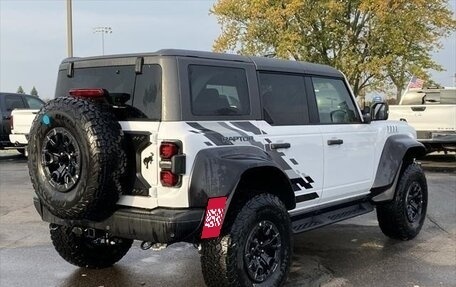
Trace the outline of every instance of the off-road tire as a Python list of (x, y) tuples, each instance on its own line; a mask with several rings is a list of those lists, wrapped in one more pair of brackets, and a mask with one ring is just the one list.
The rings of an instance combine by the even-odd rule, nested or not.
[[(232, 213), (231, 218), (226, 218), (221, 236), (217, 238), (203, 241), (201, 252), (201, 263), (203, 275), (205, 282), (209, 287), (242, 286), (271, 286), (269, 287), (281, 286), (286, 280), (290, 266), (292, 257), (292, 242), (291, 223), (287, 210), (282, 202), (276, 197), (270, 194), (260, 194), (247, 201), (238, 212)], [(259, 283), (252, 280), (248, 273), (244, 259), (244, 252), (246, 244), (250, 231), (260, 222), (265, 220), (272, 222), (280, 233), (281, 240), (279, 265), (264, 282)]]
[[(405, 168), (400, 177), (398, 182), (394, 199), (389, 202), (381, 204), (377, 206), (377, 217), (381, 231), (387, 236), (394, 239), (403, 240), (410, 240), (416, 237), (419, 233), (423, 225), (426, 215), (428, 199), (427, 185), (425, 176), (423, 171), (419, 165), (415, 163), (411, 163)], [(422, 205), (419, 217), (414, 221), (409, 220), (407, 214), (407, 195), (410, 193), (413, 186), (419, 186), (422, 197)]]
[(133, 240), (116, 238), (116, 244), (111, 245), (105, 244), (94, 244), (86, 237), (82, 235), (78, 235), (72, 232), (72, 227), (51, 224), (50, 227), (51, 240), (56, 250), (63, 259), (72, 264), (81, 267), (96, 269), (106, 268), (111, 266), (123, 258), (132, 246)]
[[(122, 190), (122, 179), (127, 165), (125, 153), (121, 147), (123, 134), (122, 129), (108, 105), (77, 98), (62, 97), (50, 101), (43, 107), (33, 122), (30, 134), (28, 167), (32, 183), (40, 202), (54, 215), (64, 219), (82, 219), (101, 220), (111, 215), (115, 208), (116, 203)], [(49, 134), (58, 129), (63, 130), (68, 136), (73, 138), (75, 149), (79, 149), (80, 161), (76, 166), (80, 168), (80, 173), (75, 178), (76, 183), (63, 192), (56, 189), (49, 175), (45, 174), (46, 166), (44, 156), (46, 152), (46, 143), (49, 144)]]

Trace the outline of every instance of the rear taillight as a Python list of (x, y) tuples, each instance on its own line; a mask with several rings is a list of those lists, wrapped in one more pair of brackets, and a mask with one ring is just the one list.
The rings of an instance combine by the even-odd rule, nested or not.
[(160, 172), (160, 180), (162, 185), (168, 187), (176, 186), (179, 182), (179, 175), (177, 175), (171, 172), (172, 171), (166, 171), (166, 170)]
[(160, 181), (163, 186), (168, 187), (173, 187), (178, 186), (181, 182), (182, 175), (185, 174), (185, 155), (181, 151), (182, 145), (172, 141), (163, 141), (159, 148), (160, 159), (161, 158), (159, 165), (161, 170), (160, 173)]
[(103, 89), (97, 88), (93, 88), (95, 89), (71, 89), (69, 92), (70, 95), (74, 97), (91, 98), (99, 98), (103, 97), (107, 94), (105, 90)]
[(179, 151), (179, 147), (174, 143), (170, 142), (162, 142), (160, 146), (160, 157), (163, 159), (167, 160), (171, 159), (174, 155), (177, 155)]

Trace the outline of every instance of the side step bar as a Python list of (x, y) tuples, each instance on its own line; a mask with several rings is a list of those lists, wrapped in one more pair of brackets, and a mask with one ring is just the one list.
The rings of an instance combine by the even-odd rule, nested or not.
[(361, 215), (373, 211), (374, 207), (371, 203), (366, 201), (352, 203), (331, 207), (321, 210), (303, 214), (296, 215), (291, 217), (293, 234), (296, 234), (314, 229), (321, 227), (347, 219)]

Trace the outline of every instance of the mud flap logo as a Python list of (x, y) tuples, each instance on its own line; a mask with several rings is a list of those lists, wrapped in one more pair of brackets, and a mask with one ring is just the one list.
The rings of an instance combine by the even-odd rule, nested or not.
[(223, 222), (225, 212), (226, 208), (226, 203), (227, 197), (220, 197), (218, 198), (213, 198), (209, 199), (208, 204), (206, 209), (206, 213), (204, 221), (204, 224), (202, 232), (201, 239), (213, 238), (219, 236)]

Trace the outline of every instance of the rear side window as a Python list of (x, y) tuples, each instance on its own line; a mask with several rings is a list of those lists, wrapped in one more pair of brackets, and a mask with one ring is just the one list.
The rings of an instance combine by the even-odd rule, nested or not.
[(260, 89), (260, 93), (262, 98), (264, 119), (271, 125), (303, 125), (309, 123), (309, 118), (305, 88), (304, 78), (302, 76), (294, 75), (277, 74), (269, 73), (259, 73)]
[(5, 98), (5, 105), (6, 111), (11, 111), (14, 109), (21, 109), (26, 108), (21, 96), (19, 95), (7, 95)]
[(333, 123), (341, 124), (346, 123), (357, 123), (361, 122), (360, 118), (354, 103), (346, 86), (345, 85), (343, 80), (339, 79), (312, 77), (312, 80), (317, 102), (318, 110), (320, 119), (320, 123), (330, 124)]
[(250, 111), (249, 95), (245, 69), (239, 68), (193, 65), (189, 65), (189, 74), (191, 101), (191, 106), (192, 114), (202, 116), (213, 116), (248, 115)]
[(161, 106), (162, 84), (162, 76), (161, 67), (158, 65), (145, 65), (143, 68), (142, 74), (138, 74), (136, 78), (136, 82), (134, 95), (133, 102), (133, 106), (137, 109), (149, 119), (154, 120), (159, 120), (161, 117)]
[(44, 103), (40, 100), (37, 98), (26, 96), (25, 98), (29, 108), (32, 109), (41, 109)]

